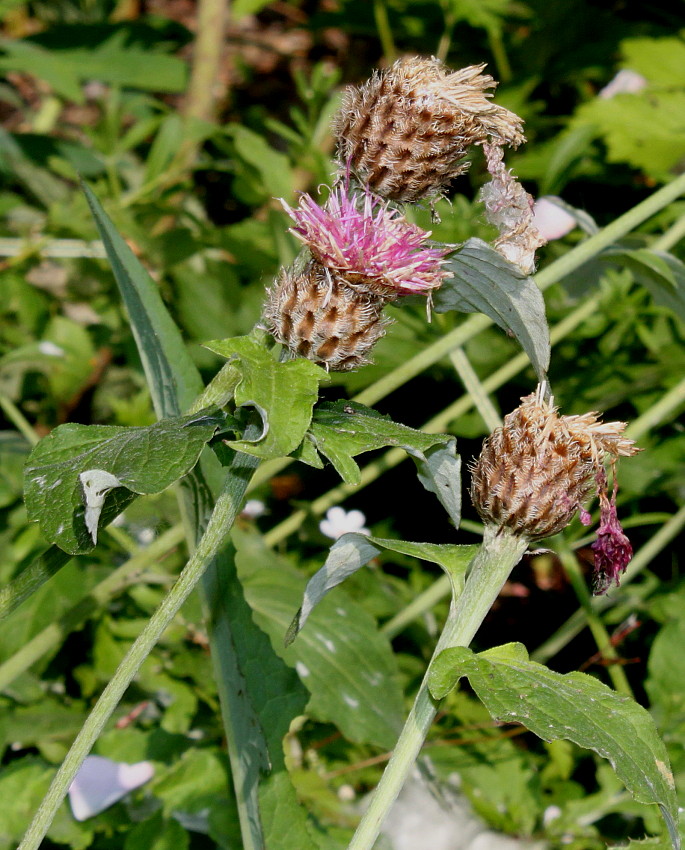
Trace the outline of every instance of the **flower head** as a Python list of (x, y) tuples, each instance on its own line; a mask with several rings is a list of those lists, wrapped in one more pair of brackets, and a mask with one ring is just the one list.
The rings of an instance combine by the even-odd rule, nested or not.
[(338, 146), (338, 156), (342, 170), (350, 169), (379, 196), (401, 202), (412, 202), (442, 194), (455, 177), (467, 170), (468, 166), (464, 159), (470, 147), (488, 140), (515, 146), (524, 141), (521, 119), (513, 113), (491, 102), (491, 94), (486, 91), (496, 85), (494, 79), (482, 73), (485, 65), (471, 66), (453, 72), (436, 58), (407, 57), (397, 61), (389, 68), (378, 72), (362, 86), (348, 88), (333, 127)]
[(307, 194), (302, 194), (298, 209), (292, 209), (282, 200), (283, 206), (295, 223), (290, 231), (307, 246), (316, 260), (325, 267), (333, 270), (351, 286), (380, 295), (389, 300), (401, 295), (427, 294), (439, 285), (450, 274), (441, 267), (450, 248), (426, 246), (431, 233), (411, 224), (396, 210), (369, 192), (348, 194), (347, 188), (339, 184), (331, 192), (328, 202), (322, 208)]
[(519, 535), (533, 541), (556, 534), (568, 524), (578, 509), (585, 525), (590, 517), (581, 505), (594, 487), (599, 495), (602, 515), (598, 541), (593, 547), (595, 552), (596, 592), (604, 592), (625, 568), (633, 552), (616, 519), (615, 490), (610, 500), (607, 494), (607, 477), (603, 462), (608, 455), (613, 468), (619, 456), (630, 456), (638, 451), (633, 442), (624, 436), (625, 422), (602, 423), (595, 412), (576, 416), (559, 416), (551, 400), (545, 400), (543, 388), (539, 387), (537, 392), (521, 400), (520, 406), (506, 416), (502, 427), (495, 430), (485, 442), (480, 456), (472, 470), (471, 496), (477, 510), (486, 524), (509, 528)]
[(326, 518), (320, 522), (319, 527), (321, 532), (326, 536), (332, 539), (336, 540), (346, 533), (353, 532), (369, 535), (369, 529), (364, 526), (366, 519), (364, 514), (358, 510), (353, 510), (348, 512), (343, 508), (339, 506), (331, 507), (327, 512)]

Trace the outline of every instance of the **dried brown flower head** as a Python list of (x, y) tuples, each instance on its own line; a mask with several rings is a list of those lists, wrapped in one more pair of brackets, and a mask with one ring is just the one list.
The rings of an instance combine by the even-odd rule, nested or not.
[(596, 592), (604, 592), (626, 567), (632, 553), (616, 519), (615, 490), (610, 500), (607, 493), (607, 479), (604, 463), (607, 456), (614, 465), (619, 456), (630, 456), (639, 451), (631, 440), (622, 435), (626, 425), (621, 422), (602, 423), (594, 412), (578, 416), (559, 416), (552, 402), (544, 399), (544, 385), (537, 392), (522, 399), (520, 406), (506, 416), (502, 427), (497, 429), (486, 439), (480, 456), (472, 469), (471, 498), (485, 524), (508, 528), (532, 542), (560, 532), (570, 521), (577, 510), (582, 510), (581, 519), (587, 523), (589, 517), (581, 507), (593, 488), (599, 493), (602, 512), (602, 520), (595, 552), (596, 569), (603, 573), (595, 578)]
[(343, 171), (349, 170), (381, 197), (401, 202), (413, 202), (443, 194), (452, 180), (469, 168), (463, 159), (471, 145), (492, 141), (517, 147), (524, 140), (521, 119), (513, 113), (491, 102), (488, 90), (496, 85), (492, 77), (482, 74), (484, 65), (472, 66), (452, 72), (438, 59), (413, 57), (399, 60), (388, 69), (378, 72), (362, 86), (348, 88), (333, 127), (338, 146), (338, 157)]
[(302, 267), (283, 269), (274, 285), (269, 291), (264, 316), (268, 329), (278, 342), (286, 346), (293, 354), (305, 357), (334, 371), (351, 370), (368, 362), (368, 352), (384, 334), (389, 321), (382, 318), (384, 299), (364, 293), (350, 286), (340, 274), (311, 259)]

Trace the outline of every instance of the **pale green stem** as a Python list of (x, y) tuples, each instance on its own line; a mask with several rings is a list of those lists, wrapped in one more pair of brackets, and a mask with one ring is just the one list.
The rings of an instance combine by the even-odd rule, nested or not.
[(666, 419), (672, 412), (685, 402), (685, 378), (684, 378), (646, 411), (629, 425), (625, 433), (629, 438), (637, 440)]
[(193, 48), (191, 76), (187, 92), (184, 112), (186, 116), (206, 121), (214, 120), (215, 95), (224, 43), (224, 30), (228, 9), (228, 0), (197, 0), (197, 30)]
[(258, 459), (245, 454), (237, 454), (227, 475), (224, 487), (217, 500), (206, 530), (174, 586), (131, 647), (93, 708), (53, 780), (18, 850), (37, 850), (81, 765), (133, 679), (152, 649), (202, 576), (208, 564), (224, 543), (242, 504), (247, 485)]
[[(685, 526), (685, 505), (651, 537), (634, 556), (621, 580), (621, 588), (625, 588), (663, 549), (677, 537)], [(586, 627), (586, 613), (580, 609), (564, 622), (555, 633), (535, 650), (530, 657), (540, 663), (544, 663), (560, 651)], [(594, 598), (592, 602), (593, 611), (599, 612), (615, 604), (617, 600), (608, 595)]]
[[(571, 584), (585, 614), (586, 621), (595, 641), (597, 648), (602, 654), (603, 658), (611, 661), (618, 660), (619, 656), (601, 619), (595, 611), (592, 604), (592, 597), (588, 589), (581, 571), (575, 554), (564, 539), (560, 536), (555, 542), (554, 549), (556, 550)], [(609, 664), (606, 669), (616, 692), (635, 698), (623, 668), (616, 664)]]
[(27, 642), (13, 655), (0, 665), (0, 692), (4, 690), (16, 677), (27, 670), (46, 653), (61, 643), (68, 634), (80, 626), (95, 610), (106, 605), (109, 600), (130, 586), (135, 576), (157, 561), (182, 542), (184, 534), (180, 524), (168, 530), (144, 549), (139, 551), (90, 591), (76, 600), (74, 605)]
[(397, 55), (385, 0), (374, 0), (373, 6), (374, 12), (374, 17), (379, 38), (383, 51), (384, 57), (388, 63), (394, 62)]
[(23, 415), (17, 406), (4, 394), (0, 392), (0, 406), (7, 418), (25, 438), (30, 445), (34, 447), (40, 439), (33, 428)]
[(400, 612), (381, 626), (381, 632), (391, 639), (402, 632), (406, 626), (423, 615), (449, 594), (451, 590), (451, 582), (448, 575), (442, 575)]
[[(449, 617), (435, 650), (432, 661), (446, 648), (469, 645), (491, 607), (514, 566), (518, 563), (527, 546), (527, 541), (507, 533), (499, 533), (491, 527), (486, 527), (483, 544), (473, 561), (466, 585), (460, 597), (452, 604)], [(379, 784), (347, 850), (372, 850), (382, 824), (413, 767), (437, 712), (440, 702), (433, 699), (427, 689), (428, 671), (421, 685), (414, 704)]]
[(502, 420), (484, 388), (482, 383), (462, 348), (458, 347), (450, 353), (450, 359), (462, 382), (466, 391), (472, 398), (475, 406), (489, 431), (493, 431), (502, 424)]
[(651, 250), (660, 251), (668, 251), (682, 239), (685, 238), (685, 216), (681, 216), (678, 220), (673, 223), (670, 227), (649, 246)]

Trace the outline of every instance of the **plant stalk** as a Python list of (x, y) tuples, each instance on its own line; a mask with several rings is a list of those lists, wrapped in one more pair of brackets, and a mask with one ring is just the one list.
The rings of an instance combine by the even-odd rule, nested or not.
[(174, 586), (151, 618), (122, 661), (92, 710), (66, 756), (24, 837), (18, 850), (37, 850), (46, 834), (53, 819), (80, 767), (135, 676), (153, 648), (199, 581), (207, 566), (225, 541), (242, 504), (249, 480), (259, 461), (256, 457), (238, 452), (227, 474), (224, 486), (216, 502), (205, 532)]
[[(486, 526), (483, 544), (471, 563), (469, 576), (463, 592), (457, 600), (453, 600), (447, 622), (434, 652), (431, 663), (444, 649), (469, 645), (495, 600), (513, 568), (519, 561), (528, 545), (527, 541), (508, 532), (499, 533), (491, 526)], [(383, 822), (413, 767), (440, 705), (429, 693), (427, 671), (407, 720), (379, 784), (347, 850), (371, 850), (380, 831)]]

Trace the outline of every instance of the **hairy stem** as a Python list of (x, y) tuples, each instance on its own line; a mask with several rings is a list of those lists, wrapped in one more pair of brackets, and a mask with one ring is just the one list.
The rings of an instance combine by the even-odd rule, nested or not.
[[(499, 533), (491, 527), (486, 527), (482, 546), (472, 562), (468, 579), (462, 595), (452, 603), (449, 617), (435, 650), (432, 661), (445, 649), (460, 646), (468, 646), (494, 602), (502, 586), (527, 547), (527, 541), (507, 533)], [(421, 685), (414, 704), (379, 784), (347, 850), (371, 850), (379, 833), (383, 822), (413, 767), (441, 702), (433, 699), (428, 690), (427, 673)]]

